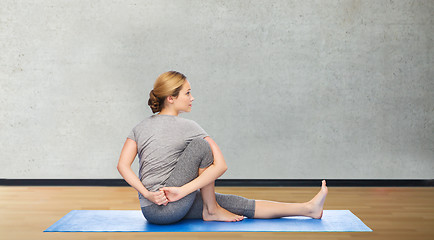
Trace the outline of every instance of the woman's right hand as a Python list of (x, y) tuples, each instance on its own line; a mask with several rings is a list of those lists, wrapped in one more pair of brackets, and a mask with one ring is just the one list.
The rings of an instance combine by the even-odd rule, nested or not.
[(165, 194), (163, 190), (160, 190), (156, 192), (149, 192), (147, 199), (158, 205), (162, 205), (162, 204), (166, 206), (168, 203), (168, 199), (167, 199)]
[(166, 198), (170, 201), (168, 202), (173, 202), (177, 201), (182, 198), (186, 196), (186, 193), (182, 187), (164, 187), (159, 190), (163, 190), (165, 193)]

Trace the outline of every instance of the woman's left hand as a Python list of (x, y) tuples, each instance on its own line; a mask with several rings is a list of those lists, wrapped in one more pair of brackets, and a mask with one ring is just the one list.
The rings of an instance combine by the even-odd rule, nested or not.
[(181, 187), (162, 187), (164, 188), (160, 188), (160, 190), (163, 190), (169, 202), (174, 202), (185, 197), (185, 195)]

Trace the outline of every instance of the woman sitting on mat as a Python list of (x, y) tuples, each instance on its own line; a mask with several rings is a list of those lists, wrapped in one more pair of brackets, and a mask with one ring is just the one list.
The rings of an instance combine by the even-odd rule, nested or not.
[[(177, 222), (183, 219), (202, 219), (206, 221), (241, 221), (245, 217), (266, 219), (293, 216), (305, 216), (318, 219), (322, 217), (324, 202), (328, 191), (324, 179), (320, 191), (314, 198), (307, 202), (301, 203), (289, 203), (249, 199), (236, 195), (215, 193), (214, 182), (219, 177), (228, 169), (219, 147), (195, 121), (177, 116), (182, 112), (190, 112), (194, 98), (190, 92), (191, 87), (184, 74), (174, 71), (170, 71), (160, 75), (157, 79), (151, 92), (148, 104), (154, 113), (160, 112), (144, 119), (133, 128), (127, 138), (122, 150), (117, 168), (120, 173), (127, 183), (137, 190), (142, 212), (148, 222), (158, 224), (169, 224)], [(130, 168), (137, 154), (139, 158), (139, 170), (140, 180)]]

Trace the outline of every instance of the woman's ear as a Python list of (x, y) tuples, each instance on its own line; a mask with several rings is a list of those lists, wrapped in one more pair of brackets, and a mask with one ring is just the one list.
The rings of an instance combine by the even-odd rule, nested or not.
[(174, 97), (172, 96), (168, 96), (167, 99), (169, 103), (173, 103), (174, 99)]

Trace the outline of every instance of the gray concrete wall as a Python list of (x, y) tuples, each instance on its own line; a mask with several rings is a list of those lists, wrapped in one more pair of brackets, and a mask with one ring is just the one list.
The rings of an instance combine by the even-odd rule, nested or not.
[[(195, 102), (191, 112), (179, 115), (197, 121), (218, 144), (229, 167), (221, 179), (432, 179), (434, 175), (434, 78), (433, 70), (434, 0), (405, 1), (364, 0), (280, 1), (93, 1), (63, 0), (26, 1), (2, 0), (0, 6), (0, 178), (20, 179), (33, 178), (121, 178), (116, 166), (126, 136), (134, 125), (152, 113), (147, 105), (148, 95), (157, 76), (165, 71), (174, 70), (184, 73), (190, 81)], [(137, 174), (138, 164), (137, 158), (133, 166)]]

